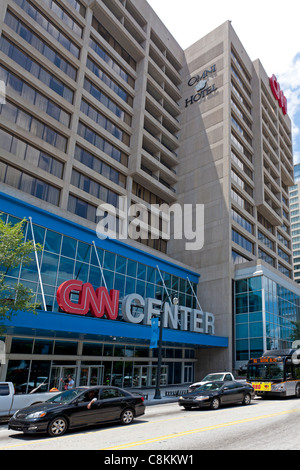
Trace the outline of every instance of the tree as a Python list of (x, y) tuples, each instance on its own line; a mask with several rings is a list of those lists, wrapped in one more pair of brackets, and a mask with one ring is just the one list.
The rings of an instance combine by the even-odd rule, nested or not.
[(292, 334), (291, 335), (291, 340), (294, 341), (299, 341), (300, 339), (300, 322), (299, 320), (297, 321), (293, 321), (291, 322), (292, 324), (295, 328)]
[[(17, 268), (21, 265), (29, 264), (32, 260), (31, 256), (35, 249), (33, 241), (24, 242), (24, 227), (27, 222), (25, 219), (13, 226), (11, 223), (5, 224), (0, 217), (0, 323), (6, 319), (11, 320), (11, 317), (19, 311), (36, 313), (37, 304), (33, 303), (34, 294), (32, 290), (19, 283), (12, 286), (7, 280), (10, 270)], [(36, 248), (39, 252), (43, 247), (38, 244)], [(4, 327), (0, 325), (0, 334)]]

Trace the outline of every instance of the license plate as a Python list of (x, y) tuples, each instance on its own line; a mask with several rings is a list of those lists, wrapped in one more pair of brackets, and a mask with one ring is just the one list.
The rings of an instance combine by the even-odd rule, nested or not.
[(271, 387), (272, 385), (271, 383), (259, 382), (255, 382), (257, 383), (252, 383), (254, 390), (262, 392), (265, 391), (271, 391)]

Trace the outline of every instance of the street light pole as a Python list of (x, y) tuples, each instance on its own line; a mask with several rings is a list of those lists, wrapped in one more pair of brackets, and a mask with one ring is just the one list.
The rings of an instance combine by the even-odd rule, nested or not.
[[(162, 337), (163, 333), (164, 315), (164, 309), (166, 301), (166, 297), (165, 297), (160, 310), (160, 323), (159, 332), (158, 353), (158, 361), (157, 366), (156, 381), (156, 385), (154, 399), (161, 399), (160, 384), (161, 374), (162, 352)], [(178, 300), (175, 296), (172, 301), (173, 305), (177, 305), (178, 304)]]

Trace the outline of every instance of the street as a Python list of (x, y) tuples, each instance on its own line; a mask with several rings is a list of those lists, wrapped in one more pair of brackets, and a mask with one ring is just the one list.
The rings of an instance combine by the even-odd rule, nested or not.
[[(86, 428), (70, 432), (60, 438), (50, 438), (45, 435), (24, 435), (18, 432), (8, 430), (6, 425), (0, 425), (0, 450), (103, 450), (103, 464), (114, 464), (123, 463), (113, 459), (120, 459), (120, 454), (116, 451), (128, 451), (123, 453), (129, 459), (131, 450), (135, 456), (125, 462), (133, 467), (146, 462), (148, 453), (136, 453), (143, 450), (167, 452), (173, 456), (178, 456), (172, 461), (166, 460), (166, 464), (179, 464), (181, 456), (180, 451), (185, 451), (186, 460), (181, 461), (188, 465), (196, 462), (191, 451), (202, 450), (300, 450), (300, 400), (293, 398), (264, 400), (256, 399), (248, 406), (239, 405), (223, 407), (216, 411), (206, 410), (184, 410), (175, 403), (162, 404), (147, 407), (145, 415), (139, 418), (131, 425), (127, 427), (116, 424), (110, 424), (95, 428)], [(148, 463), (154, 464), (164, 463), (152, 460)]]

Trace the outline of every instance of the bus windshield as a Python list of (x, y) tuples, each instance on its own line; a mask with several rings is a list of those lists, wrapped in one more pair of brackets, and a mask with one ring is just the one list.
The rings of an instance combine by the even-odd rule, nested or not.
[(284, 366), (283, 362), (279, 363), (271, 363), (266, 364), (262, 363), (256, 364), (250, 364), (248, 367), (248, 380), (266, 380), (279, 379), (284, 380)]

